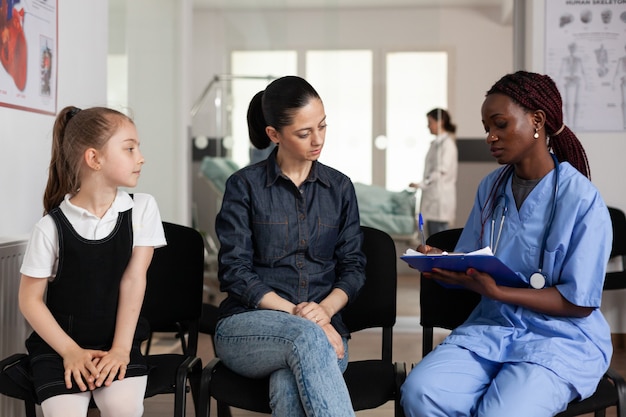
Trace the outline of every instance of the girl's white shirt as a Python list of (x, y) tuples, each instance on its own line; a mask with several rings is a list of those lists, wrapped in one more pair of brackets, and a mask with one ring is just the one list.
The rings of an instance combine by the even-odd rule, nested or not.
[[(107, 212), (100, 218), (86, 210), (74, 205), (69, 201), (70, 195), (66, 195), (59, 207), (79, 235), (87, 240), (100, 240), (110, 235), (116, 225), (119, 213), (132, 208), (133, 246), (151, 246), (156, 248), (167, 245), (157, 203), (151, 195), (142, 193), (134, 193), (132, 199), (127, 192), (118, 190), (116, 197)], [(41, 218), (35, 225), (27, 246), (20, 272), (25, 275), (37, 278), (54, 278), (57, 270), (59, 251), (57, 226), (49, 214)]]

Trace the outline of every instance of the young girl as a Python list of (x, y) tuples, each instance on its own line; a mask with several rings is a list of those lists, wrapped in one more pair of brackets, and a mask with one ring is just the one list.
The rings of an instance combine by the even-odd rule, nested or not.
[(136, 332), (146, 284), (146, 273), (155, 248), (166, 244), (160, 216), (155, 200), (148, 194), (130, 195), (117, 187), (135, 187), (144, 163), (134, 122), (116, 110), (98, 107), (83, 110), (73, 107), (65, 107), (55, 121), (48, 181), (44, 196), (44, 216), (34, 227), (23, 262), (19, 298), (20, 309), (34, 331), (26, 341), (35, 389), (45, 416), (84, 417), (93, 398), (103, 417), (141, 416), (147, 379), (147, 368), (139, 349), (141, 341)]

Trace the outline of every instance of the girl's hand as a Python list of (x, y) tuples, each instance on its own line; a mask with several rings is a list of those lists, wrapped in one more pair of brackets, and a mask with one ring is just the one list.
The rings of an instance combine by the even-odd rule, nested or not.
[(81, 391), (92, 390), (96, 388), (95, 382), (99, 375), (99, 371), (96, 365), (100, 359), (106, 352), (95, 350), (84, 349), (77, 347), (70, 350), (66, 353), (62, 355), (65, 370), (64, 374), (65, 384), (68, 389), (72, 388), (72, 379), (74, 380)]
[(330, 315), (323, 305), (314, 302), (304, 302), (297, 305), (294, 310), (294, 315), (307, 319), (317, 324), (322, 327), (330, 323)]
[(104, 384), (106, 386), (110, 386), (115, 379), (116, 375), (118, 376), (118, 380), (123, 380), (130, 360), (130, 353), (120, 348), (112, 347), (109, 351), (104, 354), (97, 364), (98, 376), (95, 380), (94, 383), (96, 387), (100, 387)]
[(345, 352), (343, 341), (340, 335), (330, 323), (322, 326), (322, 328), (326, 334), (327, 337), (331, 345), (334, 349), (337, 355), (337, 359), (343, 359)]

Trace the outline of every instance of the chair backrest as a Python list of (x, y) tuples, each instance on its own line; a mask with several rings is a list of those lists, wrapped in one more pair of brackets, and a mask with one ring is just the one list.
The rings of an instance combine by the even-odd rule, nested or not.
[(391, 332), (396, 320), (397, 292), (397, 259), (394, 241), (387, 233), (367, 226), (360, 226), (363, 233), (363, 242), (362, 249), (367, 259), (366, 270), (366, 281), (356, 299), (342, 311), (342, 319), (352, 333), (367, 328), (383, 328), (383, 337), (389, 337), (389, 353), (384, 346), (383, 357), (391, 362)]
[(608, 207), (609, 213), (611, 218), (613, 233), (613, 239), (612, 244), (611, 257), (621, 257), (622, 269), (612, 272), (607, 272), (605, 279), (604, 290), (611, 290), (626, 288), (626, 271), (623, 269), (626, 268), (626, 216), (622, 210), (612, 207)]
[(611, 257), (616, 256), (626, 256), (626, 217), (625, 213), (621, 210), (617, 208), (612, 207), (608, 207), (609, 213), (611, 218), (613, 233), (613, 241), (612, 246)]
[[(480, 295), (474, 292), (463, 289), (446, 288), (431, 280), (420, 275), (420, 323), (423, 328), (423, 341), (422, 352), (423, 356), (432, 351), (433, 337), (433, 328), (439, 328), (452, 329), (463, 323), (480, 300)], [(447, 251), (453, 251), (463, 229), (457, 228), (447, 230), (431, 235), (425, 242), (429, 245)]]
[[(151, 263), (147, 273), (147, 287), (141, 314), (149, 323), (151, 332), (174, 332), (189, 331), (190, 326), (194, 328), (195, 337), (197, 338), (197, 323), (201, 315), (204, 274), (204, 242), (200, 233), (193, 228), (167, 222), (163, 222), (167, 245), (156, 249)], [(192, 346), (191, 340), (189, 344), (192, 350), (187, 353), (194, 356), (197, 342)]]

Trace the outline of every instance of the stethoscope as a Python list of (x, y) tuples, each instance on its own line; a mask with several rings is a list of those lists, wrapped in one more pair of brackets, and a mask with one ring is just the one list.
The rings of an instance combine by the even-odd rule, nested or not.
[[(546, 229), (544, 233), (540, 255), (538, 271), (530, 275), (530, 286), (536, 289), (540, 289), (544, 287), (546, 283), (546, 275), (542, 272), (545, 252), (547, 243), (547, 239), (552, 226), (556, 210), (558, 187), (559, 189), (559, 164), (557, 158), (551, 154), (555, 164), (555, 175), (554, 186), (553, 205)], [(508, 212), (508, 200), (505, 189), (508, 180), (513, 174), (513, 169), (504, 182), (503, 190), (498, 199), (492, 215), (491, 224), (490, 246), (494, 255), (496, 254), (501, 236), (504, 222)], [(500, 218), (498, 230), (494, 241), (496, 218), (499, 214)]]

